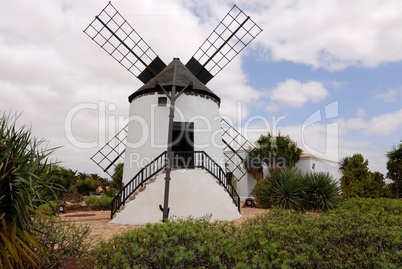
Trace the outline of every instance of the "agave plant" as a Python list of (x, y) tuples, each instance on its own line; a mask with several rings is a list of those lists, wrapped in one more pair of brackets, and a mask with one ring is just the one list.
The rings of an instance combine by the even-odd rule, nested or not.
[(25, 126), (18, 128), (16, 126), (18, 115), (9, 116), (4, 114), (0, 119), (0, 268), (15, 268), (38, 267), (40, 262), (40, 257), (36, 254), (44, 249), (40, 242), (33, 236), (31, 216), (36, 213), (37, 206), (54, 194), (53, 189), (56, 187), (49, 178), (43, 177), (47, 163), (47, 158), (51, 151), (40, 151), (39, 147), (45, 141), (32, 138), (30, 129)]
[(301, 210), (305, 210), (305, 201), (304, 186), (302, 183), (302, 173), (298, 168), (287, 167), (272, 171), (271, 171), (270, 175), (266, 178), (259, 180), (252, 192), (256, 199), (257, 204), (263, 208), (270, 208), (275, 206), (286, 209)]
[(305, 187), (306, 201), (308, 209), (320, 210), (324, 210), (333, 209), (337, 204), (340, 200), (340, 190), (335, 180), (327, 173), (322, 172), (318, 173), (314, 172), (315, 173), (306, 173), (303, 178), (303, 183)]
[(273, 204), (282, 208), (287, 209), (299, 210), (303, 210), (305, 205), (304, 192), (303, 185), (301, 181), (302, 173), (298, 168), (287, 167), (273, 172), (270, 180), (272, 181), (273, 187), (272, 200)]

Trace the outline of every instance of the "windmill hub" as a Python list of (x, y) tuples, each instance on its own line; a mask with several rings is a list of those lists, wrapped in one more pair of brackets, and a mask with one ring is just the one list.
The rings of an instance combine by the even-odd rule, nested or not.
[(178, 58), (174, 58), (172, 62), (165, 67), (160, 73), (150, 80), (139, 89), (131, 95), (129, 97), (129, 101), (130, 103), (135, 99), (148, 94), (154, 94), (156, 93), (163, 94), (163, 90), (159, 87), (162, 86), (169, 92), (171, 91), (173, 85), (175, 84), (178, 92), (179, 92), (190, 84), (190, 89), (187, 89), (185, 93), (187, 95), (197, 95), (204, 98), (212, 100), (220, 106), (220, 98), (214, 93), (204, 84), (200, 81), (194, 75)]

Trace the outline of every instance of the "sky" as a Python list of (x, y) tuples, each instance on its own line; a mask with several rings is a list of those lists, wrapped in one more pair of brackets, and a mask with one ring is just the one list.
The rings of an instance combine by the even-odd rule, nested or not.
[[(235, 3), (264, 30), (250, 45), (206, 85), (221, 98), (220, 114), (231, 119), (235, 128), (244, 132), (251, 141), (255, 141), (262, 132), (288, 134), (304, 151), (334, 161), (360, 152), (368, 161), (370, 170), (386, 174), (386, 152), (402, 141), (402, 36), (399, 29), (402, 24), (402, 0), (352, 0), (241, 0), (237, 1), (133, 0), (113, 0), (113, 5), (166, 64), (176, 57), (186, 63), (219, 22)], [(52, 160), (59, 161), (61, 166), (82, 172), (103, 174), (89, 158), (122, 128), (130, 110), (127, 97), (143, 85), (82, 32), (109, 1), (96, 0), (79, 1), (75, 0), (18, 0), (10, 1), (0, 0), (0, 113), (21, 113), (17, 124), (30, 126), (35, 137), (46, 139), (48, 148), (59, 147), (52, 155)]]

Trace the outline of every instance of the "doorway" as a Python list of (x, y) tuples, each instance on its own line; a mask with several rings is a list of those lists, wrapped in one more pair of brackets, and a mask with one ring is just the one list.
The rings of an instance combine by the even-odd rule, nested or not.
[(180, 168), (194, 168), (194, 122), (173, 122), (172, 146), (173, 156), (173, 167)]

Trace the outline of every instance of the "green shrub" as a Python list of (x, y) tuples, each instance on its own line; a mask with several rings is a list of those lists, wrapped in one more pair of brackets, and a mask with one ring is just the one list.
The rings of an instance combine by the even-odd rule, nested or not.
[(110, 210), (111, 208), (111, 202), (113, 199), (114, 198), (104, 195), (98, 196), (93, 195), (86, 197), (85, 200), (84, 200), (90, 210)]
[(220, 222), (209, 223), (207, 219), (196, 220), (192, 219), (172, 221), (153, 225), (149, 224), (144, 228), (133, 230), (117, 236), (107, 241), (102, 241), (100, 245), (90, 253), (95, 263), (96, 268), (401, 268), (402, 242), (402, 201), (386, 199), (351, 199), (346, 202), (342, 202), (336, 209), (323, 212), (319, 215), (275, 208), (264, 214), (248, 220), (239, 225)]
[(304, 186), (305, 197), (307, 209), (320, 210), (326, 210), (333, 209), (337, 205), (340, 200), (340, 190), (335, 180), (327, 173), (319, 172), (321, 173), (317, 173), (306, 173), (303, 177), (302, 182)]
[(271, 181), (266, 178), (259, 179), (253, 190), (252, 193), (254, 195), (257, 205), (262, 208), (271, 208), (272, 206), (272, 181)]
[(97, 188), (97, 187), (102, 185), (102, 182), (93, 178), (89, 177), (88, 177), (84, 179), (80, 179), (76, 181), (75, 185), (73, 185), (73, 188), (75, 188), (79, 194), (84, 195), (88, 195), (95, 192)]
[(57, 205), (56, 201), (49, 201), (47, 202), (42, 204), (37, 208), (41, 211), (47, 213), (52, 213), (56, 211), (56, 205)]
[(117, 190), (115, 188), (111, 187), (107, 189), (105, 195), (106, 193), (106, 196), (114, 198), (116, 196), (117, 192)]
[(97, 268), (230, 268), (235, 264), (237, 243), (235, 233), (238, 229), (231, 223), (209, 223), (207, 218), (197, 220), (192, 219), (171, 221), (152, 225), (148, 224), (145, 228), (136, 229), (116, 236), (112, 239), (108, 241), (102, 241), (97, 249), (92, 252)]
[(382, 199), (353, 199), (340, 203), (337, 209), (327, 211), (319, 216), (297, 212), (278, 209), (272, 209), (268, 213), (242, 223), (242, 231), (251, 230), (258, 226), (263, 227), (263, 233), (260, 238), (254, 238), (255, 241), (266, 239), (276, 246), (282, 266), (286, 268), (400, 268), (402, 264), (400, 260), (402, 253), (402, 201)]
[(40, 268), (65, 268), (67, 263), (78, 260), (84, 260), (88, 251), (95, 241), (95, 238), (90, 236), (90, 229), (88, 225), (79, 226), (69, 222), (63, 221), (58, 217), (48, 217), (38, 216), (33, 219), (38, 240), (46, 247), (46, 253), (45, 255), (38, 253), (38, 255), (41, 255), (42, 261)]

